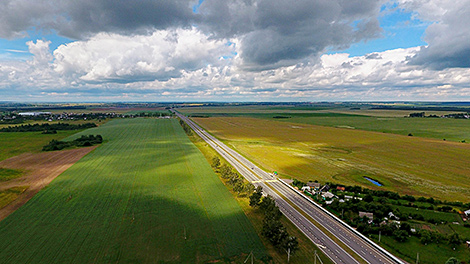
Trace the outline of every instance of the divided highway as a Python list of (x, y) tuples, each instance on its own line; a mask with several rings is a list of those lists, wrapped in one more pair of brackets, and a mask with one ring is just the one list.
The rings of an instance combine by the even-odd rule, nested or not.
[[(232, 165), (239, 173), (256, 186), (262, 186), (264, 194), (272, 195), (283, 214), (293, 223), (335, 263), (365, 263), (378, 264), (405, 263), (368, 239), (303, 195), (285, 183), (275, 178), (270, 174), (262, 170), (237, 152), (230, 148), (214, 137), (205, 131), (194, 122), (185, 116), (173, 110), (172, 110), (178, 117), (184, 121), (203, 139)], [(343, 248), (348, 248), (348, 252)], [(329, 235), (325, 234), (327, 231)], [(318, 224), (321, 228), (317, 227)]]

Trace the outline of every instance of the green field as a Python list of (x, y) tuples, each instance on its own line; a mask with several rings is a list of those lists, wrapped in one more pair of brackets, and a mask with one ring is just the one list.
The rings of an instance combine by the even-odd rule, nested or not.
[(40, 152), (43, 146), (49, 143), (53, 139), (60, 140), (78, 132), (76, 131), (57, 131), (57, 134), (41, 134), (41, 132), (0, 132), (0, 161), (27, 152)]
[(112, 120), (102, 126), (85, 131), (70, 138), (75, 138), (83, 134), (101, 134), (107, 142), (86, 156), (53, 181), (48, 187), (40, 192), (29, 202), (0, 223), (0, 259), (2, 263), (178, 263), (197, 263), (230, 258), (240, 260), (252, 250), (259, 260), (266, 252), (252, 226), (237, 203), (215, 174), (203, 156), (186, 136), (176, 120), (139, 119)]
[[(349, 110), (305, 108), (299, 107), (276, 107), (246, 106), (244, 107), (206, 107), (182, 108), (180, 112), (190, 115), (221, 116), (240, 116), (251, 117), (296, 123), (317, 125), (371, 131), (407, 135), (410, 133), (414, 136), (432, 138), (443, 140), (460, 141), (465, 140), (470, 142), (470, 120), (462, 119), (438, 118), (403, 118), (413, 111), (385, 110)], [(426, 115), (435, 114), (439, 115), (451, 113), (452, 112), (426, 112)], [(273, 119), (277, 116), (290, 117), (286, 118)]]

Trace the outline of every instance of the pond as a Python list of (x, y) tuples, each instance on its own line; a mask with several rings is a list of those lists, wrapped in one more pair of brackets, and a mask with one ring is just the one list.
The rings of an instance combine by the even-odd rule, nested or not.
[(368, 177), (363, 177), (374, 184), (378, 186), (383, 186), (383, 184), (376, 180), (372, 179)]

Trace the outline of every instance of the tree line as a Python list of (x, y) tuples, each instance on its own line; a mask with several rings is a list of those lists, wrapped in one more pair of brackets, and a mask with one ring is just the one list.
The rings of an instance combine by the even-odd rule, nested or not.
[(98, 126), (94, 123), (75, 124), (61, 123), (52, 124), (46, 123), (42, 124), (34, 123), (36, 124), (31, 124), (14, 126), (10, 126), (0, 129), (0, 132), (27, 132), (46, 131), (69, 130), (77, 130), (91, 128), (96, 127)]
[(249, 182), (236, 171), (232, 170), (232, 167), (226, 164), (221, 164), (219, 157), (214, 156), (212, 160), (211, 165), (221, 176), (230, 187), (240, 195), (248, 195), (250, 200), (250, 206), (259, 209), (264, 215), (262, 233), (262, 235), (268, 239), (273, 246), (280, 250), (284, 250), (292, 256), (298, 248), (298, 242), (296, 237), (289, 235), (286, 229), (280, 221), (282, 214), (275, 202), (273, 198), (269, 195), (263, 198), (261, 185), (255, 189), (254, 185)]
[(181, 119), (180, 118), (179, 122), (186, 134), (190, 136), (191, 134), (192, 136), (192, 130), (190, 126), (185, 122)]
[(50, 151), (61, 150), (65, 148), (74, 147), (81, 147), (92, 146), (97, 144), (101, 144), (103, 141), (103, 139), (101, 135), (87, 135), (89, 136), (82, 135), (81, 137), (76, 139), (72, 141), (65, 141), (51, 140), (47, 145), (43, 146), (42, 151)]
[(294, 236), (290, 236), (287, 230), (281, 222), (282, 213), (272, 197), (270, 195), (263, 197), (262, 194), (262, 187), (258, 186), (255, 190), (250, 197), (250, 206), (257, 208), (264, 214), (262, 234), (265, 237), (269, 240), (271, 244), (279, 250), (283, 250), (291, 255), (297, 251), (299, 247), (297, 238)]

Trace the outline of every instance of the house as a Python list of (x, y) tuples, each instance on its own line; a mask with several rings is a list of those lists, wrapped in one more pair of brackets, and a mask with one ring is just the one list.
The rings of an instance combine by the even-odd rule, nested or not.
[(320, 189), (321, 185), (320, 183), (314, 182), (309, 181), (307, 184), (307, 186), (309, 186), (312, 190), (316, 190), (316, 191)]
[(311, 187), (309, 186), (303, 186), (301, 189), (301, 191), (306, 192), (311, 192)]
[(345, 187), (341, 186), (337, 186), (336, 190), (337, 189), (339, 191), (345, 191)]
[(336, 197), (333, 193), (329, 192), (326, 192), (322, 194), (322, 197), (325, 199), (331, 199)]
[(464, 212), (467, 217), (470, 217), (470, 209), (466, 211), (464, 211)]
[(319, 190), (322, 192), (328, 192), (330, 190), (330, 186), (327, 184), (326, 184)]
[(359, 212), (359, 217), (361, 218), (365, 217), (369, 219), (368, 222), (369, 224), (373, 222), (373, 213), (365, 212)]
[(470, 241), (466, 241), (466, 244), (469, 249), (470, 247)]

